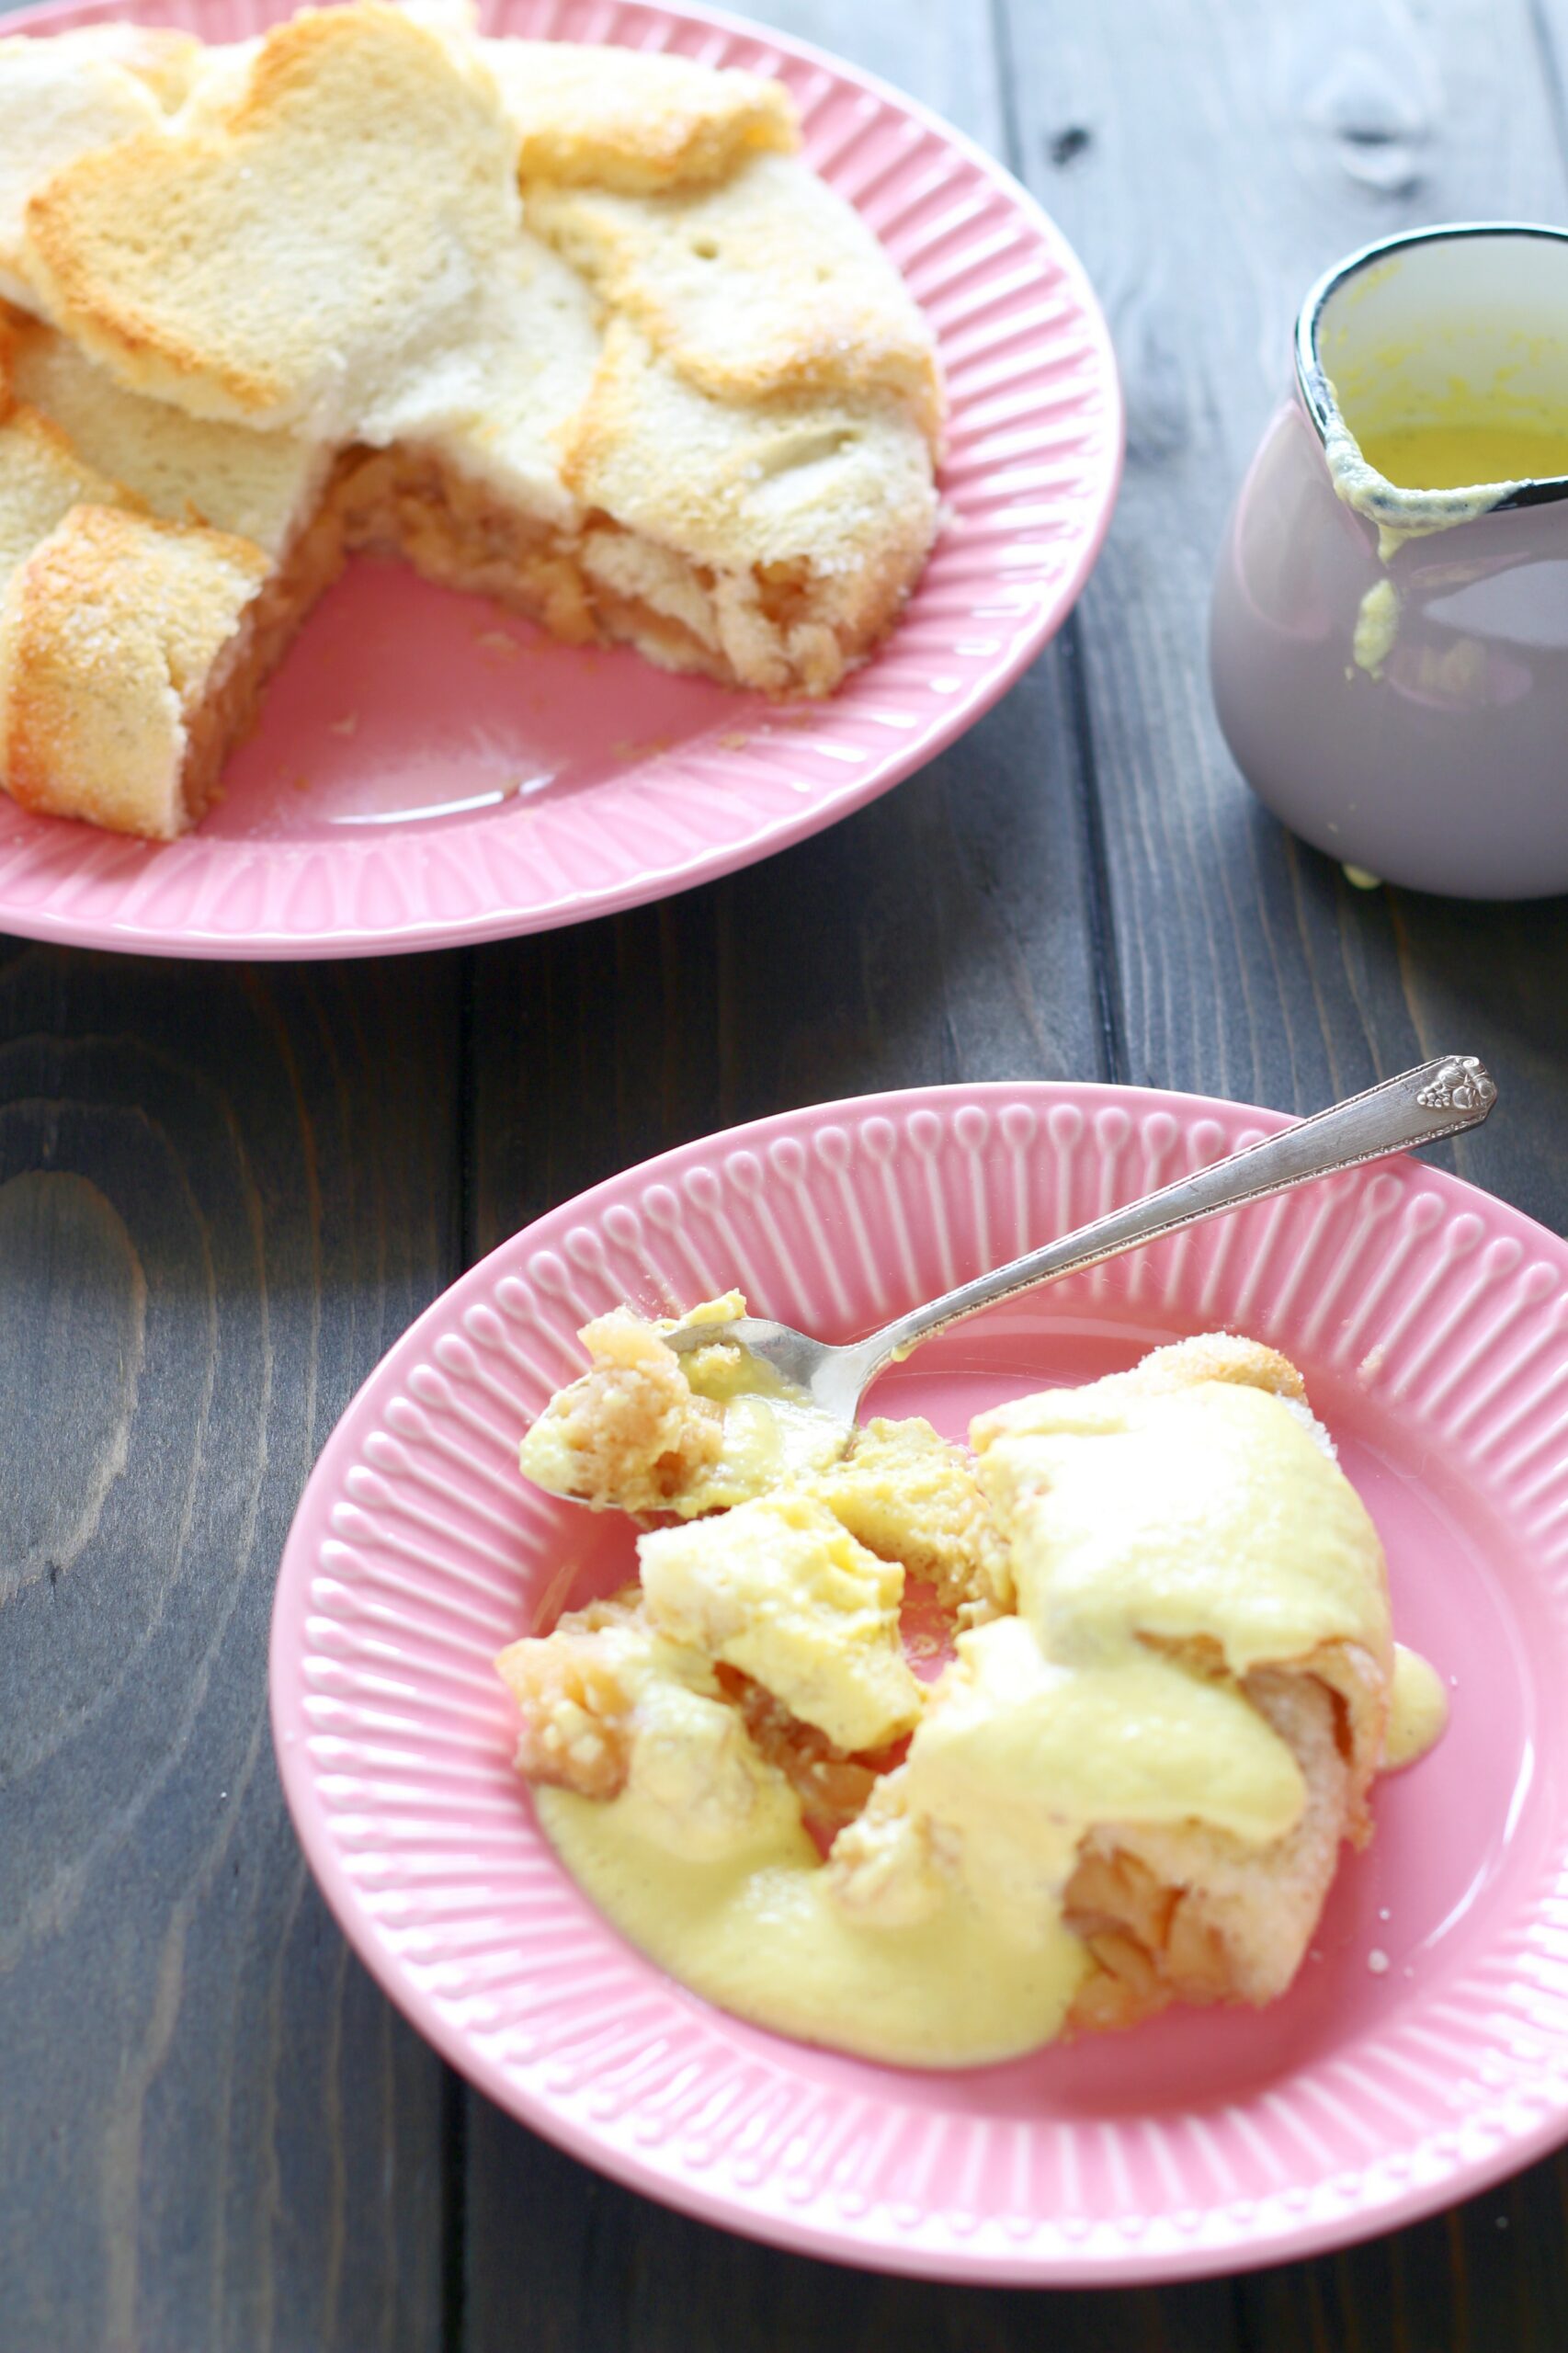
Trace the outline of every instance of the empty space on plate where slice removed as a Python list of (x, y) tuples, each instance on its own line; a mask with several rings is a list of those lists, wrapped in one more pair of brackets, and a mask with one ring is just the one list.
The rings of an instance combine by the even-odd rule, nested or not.
[(506, 811), (524, 814), (532, 803), (595, 788), (636, 791), (650, 767), (714, 738), (727, 750), (785, 718), (760, 697), (657, 670), (630, 649), (565, 645), (492, 601), (429, 585), (403, 566), (359, 558), (315, 608), (270, 684), (256, 729), (228, 763), (222, 799), (202, 829), (213, 838), (322, 841), (352, 830), (463, 823)]

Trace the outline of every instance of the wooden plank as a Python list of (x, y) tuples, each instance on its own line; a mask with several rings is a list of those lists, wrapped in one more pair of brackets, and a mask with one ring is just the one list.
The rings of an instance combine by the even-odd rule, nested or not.
[[(937, 1079), (1108, 1073), (1093, 952), (1093, 883), (1070, 671), (1054, 647), (996, 711), (922, 775), (826, 834), (720, 885), (577, 932), (480, 950), (474, 964), (473, 1238), (483, 1248), (582, 1187), (685, 1138), (798, 1103)], [(1037, 2302), (910, 2285), (779, 2255), (676, 2216), (594, 2177), (471, 2094), (467, 2118), (467, 2345), (475, 2352), (576, 2353), (627, 2345), (761, 2353), (806, 2345), (1022, 2346), (1039, 2328)], [(906, 86), (995, 147), (1004, 115), (986, 16), (957, 0), (915, 11), (882, 0), (800, 0), (755, 11)], [(1063, 2348), (1098, 2344), (1113, 2319), (1138, 2346), (1228, 2348), (1225, 2290), (1187, 2290), (1179, 2328), (1145, 2299), (1051, 2300), (1051, 2327)]]
[(440, 2341), (440, 2068), (350, 1959), (305, 1870), (280, 1801), (266, 1718), (266, 1646), (275, 1565), (305, 1473), (337, 1414), (401, 1327), (451, 1278), (456, 1256), (458, 967), (450, 958), (309, 969), (184, 967), (0, 943), (0, 2047), (5, 2052), (5, 2130), (0, 2135), (0, 2339), (8, 2353), (157, 2347), (159, 2353), (434, 2347)]

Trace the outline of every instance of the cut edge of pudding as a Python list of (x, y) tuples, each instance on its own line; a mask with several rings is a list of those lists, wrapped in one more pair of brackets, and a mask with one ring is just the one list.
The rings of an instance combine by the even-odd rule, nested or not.
[(1341, 1842), (1362, 1847), (1371, 1834), (1367, 1797), (1377, 1765), (1385, 1712), (1375, 1661), (1353, 1645), (1334, 1645), (1298, 1665), (1256, 1669), (1241, 1680), (1242, 1691), (1284, 1741), (1301, 1769), (1307, 1799), (1301, 1821), (1285, 1836), (1260, 1849), (1199, 1824), (1176, 1828), (1124, 1824), (1103, 1824), (1088, 1833), (1062, 1897), (1064, 1924), (1082, 1938), (1095, 1964), (1077, 1993), (1068, 2022), (1083, 2031), (1127, 2029), (1176, 2002), (1199, 2006), (1221, 2003), (1268, 2004), (1287, 1990), (1299, 1972), (1338, 1866)]
[[(892, 626), (910, 584), (903, 580), (869, 610), (863, 634), (814, 613), (814, 585), (802, 570), (787, 577), (725, 574), (642, 540), (600, 515), (572, 531), (507, 501), (426, 447), (346, 450), (332, 469), (324, 497), (273, 565), (252, 542), (187, 525), (142, 518), (146, 530), (199, 544), (226, 538), (232, 552), (261, 576), (202, 675), (180, 688), (183, 752), (175, 781), (147, 794), (128, 776), (108, 775), (106, 790), (83, 767), (83, 730), (70, 727), (36, 741), (26, 763), (6, 755), (0, 779), (13, 799), (37, 813), (85, 819), (102, 828), (153, 839), (168, 839), (196, 825), (218, 795), (227, 757), (255, 722), (265, 685), (350, 555), (360, 552), (405, 561), (423, 577), (440, 586), (489, 597), (566, 644), (626, 642), (657, 667), (703, 675), (724, 686), (813, 698), (830, 693)], [(110, 569), (85, 574), (97, 541), (90, 531), (73, 551), (74, 599), (97, 594), (112, 605), (123, 584)], [(90, 703), (94, 682), (83, 673), (78, 700)], [(40, 570), (52, 581), (59, 568), (44, 558)], [(161, 693), (164, 681), (149, 676), (147, 694)]]

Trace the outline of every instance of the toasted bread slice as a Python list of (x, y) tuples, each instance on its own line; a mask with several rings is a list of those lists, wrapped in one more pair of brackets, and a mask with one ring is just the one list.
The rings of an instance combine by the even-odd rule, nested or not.
[(83, 460), (59, 428), (32, 407), (7, 402), (0, 430), (0, 592), (15, 572), (74, 507), (85, 504), (114, 505), (127, 502), (119, 485)]
[(706, 185), (723, 179), (752, 155), (766, 151), (790, 152), (800, 143), (793, 104), (780, 84), (744, 72), (714, 69), (684, 58), (617, 47), (523, 40), (486, 40), (480, 44), (520, 140), (519, 168), (525, 179), (545, 178), (567, 187), (586, 184), (633, 195)]
[[(243, 97), (267, 34), (258, 33), (239, 41), (198, 44), (198, 56), (185, 74), (178, 128), (185, 132), (221, 121)], [(477, 11), (467, 0), (388, 0), (399, 14), (454, 48), (460, 67), (465, 65), (473, 46)]]
[(608, 307), (642, 330), (652, 347), (694, 387), (718, 400), (748, 402), (785, 392), (826, 392), (853, 398), (886, 392), (903, 400), (934, 449), (941, 430), (942, 392), (931, 331), (887, 254), (851, 207), (798, 158), (765, 153), (714, 188), (645, 197), (540, 182), (527, 188), (528, 223), (587, 276)]
[(131, 492), (164, 520), (198, 522), (250, 540), (274, 559), (283, 553), (318, 506), (331, 460), (320, 446), (288, 436), (190, 417), (179, 410), (125, 390), (66, 338), (42, 323), (0, 306), (0, 372), (7, 376), (16, 397), (48, 417), (66, 437), (78, 458)]
[(81, 33), (46, 39), (17, 36), (0, 40), (0, 293), (22, 302), (31, 300), (23, 257), (26, 209), (30, 199), (61, 167), (122, 139), (161, 129), (165, 111), (154, 88), (122, 62), (84, 43)]
[[(697, 667), (706, 633), (717, 672), (770, 691), (828, 692), (891, 626), (933, 540), (938, 517), (928, 450), (921, 432), (900, 402), (809, 394), (746, 404), (722, 403), (701, 392), (656, 355), (636, 327), (619, 319), (609, 327), (590, 397), (563, 442), (563, 478), (586, 507), (602, 509), (615, 524), (589, 532), (585, 566), (607, 596), (637, 596), (687, 627), (696, 648), (689, 662), (639, 635), (636, 640), (653, 659)], [(694, 583), (690, 566), (708, 567), (710, 584)]]
[[(492, 241), (489, 267), (467, 304), (460, 334), (407, 356), (407, 364), (364, 381), (351, 429), (355, 439), (377, 449), (402, 447), (465, 474), (520, 507), (526, 517), (567, 529), (579, 520), (578, 507), (562, 482), (555, 436), (569, 424), (587, 393), (598, 351), (597, 304), (579, 274), (524, 228), (509, 188), (500, 199), (508, 220), (507, 233)], [(244, 108), (247, 90), (257, 74), (260, 41), (210, 51), (180, 128), (224, 131)], [(396, 12), (426, 28), (471, 69), (474, 49), (462, 11), (417, 2)]]
[(264, 40), (235, 98), (212, 115), (124, 138), (59, 170), (28, 206), (26, 267), (51, 316), (124, 384), (201, 415), (340, 440), (355, 433), (371, 405), (461, 346), (506, 249), (517, 236), (517, 143), (483, 65), (379, 0), (297, 17)]
[(592, 385), (601, 343), (592, 296), (576, 273), (543, 244), (520, 229), (499, 258), (473, 311), (467, 337), (433, 364), (409, 371), (363, 412), (356, 437), (367, 445), (426, 451), (528, 518), (574, 533), (582, 520), (580, 506), (562, 478), (561, 439), (572, 430)]
[(172, 838), (188, 824), (210, 779), (192, 759), (202, 719), (220, 756), (227, 739), (213, 733), (212, 716), (222, 706), (224, 675), (243, 642), (243, 620), (271, 569), (262, 551), (241, 540), (102, 506), (75, 506), (12, 574), (0, 607), (0, 770), (13, 797), (24, 806), (154, 838)]
[[(153, 838), (170, 838), (200, 817), (230, 744), (247, 720), (260, 684), (341, 560), (343, 521), (323, 494), (322, 454), (284, 438), (199, 422), (119, 389), (50, 328), (0, 307), (0, 786), (25, 807)], [(268, 543), (199, 527), (197, 512), (249, 522)]]

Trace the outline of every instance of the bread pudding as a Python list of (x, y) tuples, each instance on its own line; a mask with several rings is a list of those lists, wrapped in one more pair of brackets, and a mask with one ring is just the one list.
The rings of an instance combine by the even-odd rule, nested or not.
[[(777, 2030), (901, 2064), (964, 2065), (1007, 2057), (1073, 2032), (1130, 2027), (1174, 2003), (1268, 2003), (1286, 1992), (1304, 1959), (1344, 1845), (1370, 1837), (1372, 1781), (1441, 1730), (1440, 1686), (1393, 1642), (1382, 1550), (1290, 1363), (1261, 1344), (1216, 1334), (1158, 1348), (1127, 1373), (1013, 1400), (976, 1417), (962, 1448), (915, 1419), (842, 1429), (722, 1339), (677, 1353), (662, 1327), (621, 1310), (585, 1330), (593, 1369), (551, 1402), (521, 1443), (524, 1472), (558, 1495), (640, 1519), (637, 1582), (506, 1649), (496, 1663), (520, 1710), (518, 1764), (564, 1865), (626, 1935), (699, 1993)], [(923, 1680), (905, 1632), (917, 1591), (949, 1632), (948, 1659)], [(693, 1316), (715, 1325), (744, 1309), (733, 1293)], [(1405, 1731), (1411, 1694), (1426, 1699), (1425, 1730)]]
[(162, 839), (198, 821), (228, 747), (312, 603), (357, 549), (398, 557), (437, 584), (489, 594), (567, 642), (626, 641), (655, 664), (778, 696), (830, 694), (894, 624), (936, 533), (942, 392), (930, 331), (892, 263), (856, 213), (801, 161), (790, 100), (778, 84), (670, 57), (481, 38), (447, 8), (354, 0), (228, 47), (112, 26), (0, 47), (0, 783), (31, 807)]

